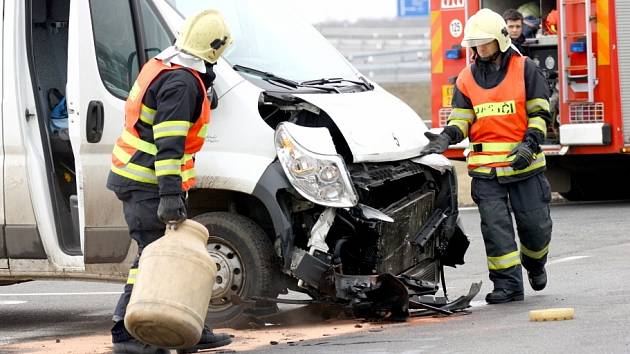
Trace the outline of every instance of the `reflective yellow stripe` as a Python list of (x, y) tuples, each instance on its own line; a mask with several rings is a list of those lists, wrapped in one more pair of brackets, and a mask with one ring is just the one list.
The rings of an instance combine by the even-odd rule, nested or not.
[(475, 168), (470, 171), (472, 172), (484, 174), (489, 174), (492, 172), (492, 168), (488, 167), (481, 166), (476, 168)]
[(157, 111), (148, 107), (143, 104), (141, 108), (140, 120), (150, 125), (153, 125), (154, 118)]
[(521, 264), (519, 253), (519, 251), (515, 251), (505, 255), (497, 257), (487, 257), (488, 269), (493, 270), (500, 270), (505, 269)]
[(456, 120), (450, 120), (447, 125), (450, 126), (454, 126), (458, 127), (463, 134), (464, 138), (468, 137), (469, 123), (466, 121), (460, 120), (454, 119)]
[(132, 156), (133, 155), (128, 154), (127, 152), (117, 145), (116, 144), (113, 151), (113, 155), (120, 161), (125, 164), (129, 162)]
[(545, 246), (544, 248), (539, 251), (534, 251), (530, 250), (521, 243), (520, 245), (520, 249), (521, 253), (528, 257), (532, 259), (541, 259), (548, 254), (549, 246), (549, 245)]
[(481, 151), (486, 152), (504, 152), (508, 153), (512, 151), (520, 142), (498, 143), (482, 143), (470, 143), (470, 149), (475, 152), (474, 147), (481, 144), (482, 148)]
[(496, 167), (496, 173), (498, 177), (504, 177), (516, 175), (532, 171), (533, 170), (544, 167), (546, 163), (544, 152), (539, 154), (535, 154), (535, 159), (530, 166), (522, 170), (513, 170), (511, 166), (503, 167)]
[(156, 176), (173, 175), (180, 175), (181, 171), (181, 159), (167, 159), (165, 160), (161, 160), (155, 161), (155, 166)]
[(471, 109), (453, 108), (449, 116), (448, 120), (454, 119), (458, 119), (466, 121), (472, 124), (475, 117), (474, 111), (475, 110)]
[(154, 139), (173, 136), (187, 136), (189, 128), (193, 125), (190, 121), (167, 121), (153, 126)]
[(528, 114), (537, 112), (541, 110), (549, 111), (550, 110), (550, 106), (548, 101), (544, 99), (538, 98), (530, 100), (529, 99), (526, 103), (526, 110)]
[(156, 155), (157, 151), (157, 147), (153, 144), (146, 142), (135, 136), (128, 131), (124, 130), (121, 136), (122, 140), (129, 145), (139, 150), (151, 155)]
[(539, 117), (533, 117), (528, 119), (528, 128), (534, 128), (540, 130), (544, 134), (546, 135), (547, 130), (547, 126), (545, 120)]
[(205, 138), (207, 134), (208, 124), (204, 124), (200, 130), (198, 134), (198, 137), (203, 138)]
[(185, 170), (181, 172), (181, 177), (183, 182), (184, 182), (192, 178), (195, 178), (196, 175), (195, 170), (194, 168), (186, 170)]
[(132, 163), (128, 163), (128, 164), (122, 167), (118, 167), (114, 165), (111, 166), (111, 171), (126, 178), (140, 182), (153, 184), (157, 184), (157, 179), (153, 170)]
[(469, 155), (468, 160), (467, 159), (468, 164), (477, 165), (484, 165), (492, 163), (496, 163), (510, 161), (514, 160), (515, 156), (507, 157), (507, 154), (500, 155)]
[(131, 268), (129, 272), (127, 280), (127, 284), (131, 284), (131, 285), (135, 284), (137, 273), (138, 275), (138, 269), (136, 268)]

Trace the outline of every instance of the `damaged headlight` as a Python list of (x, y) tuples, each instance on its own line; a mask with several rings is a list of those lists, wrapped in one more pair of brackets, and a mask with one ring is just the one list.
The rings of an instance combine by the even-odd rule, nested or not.
[[(317, 204), (333, 207), (351, 207), (357, 205), (357, 195), (351, 182), (350, 177), (343, 159), (337, 154), (333, 154), (334, 146), (328, 132), (322, 134), (321, 128), (305, 128), (289, 123), (282, 123), (277, 126), (275, 137), (275, 145), (278, 158), (290, 182), (303, 197)], [(314, 133), (309, 136), (312, 146), (326, 146), (322, 149), (332, 154), (323, 154), (314, 152), (299, 143), (295, 137), (295, 133), (304, 133), (305, 131)], [(329, 144), (330, 148), (326, 149)]]

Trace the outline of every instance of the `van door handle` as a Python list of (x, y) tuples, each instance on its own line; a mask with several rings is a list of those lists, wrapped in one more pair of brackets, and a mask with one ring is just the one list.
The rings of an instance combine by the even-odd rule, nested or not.
[(103, 103), (100, 101), (90, 101), (86, 117), (86, 138), (89, 143), (97, 143), (101, 140), (103, 132), (104, 122), (104, 114)]

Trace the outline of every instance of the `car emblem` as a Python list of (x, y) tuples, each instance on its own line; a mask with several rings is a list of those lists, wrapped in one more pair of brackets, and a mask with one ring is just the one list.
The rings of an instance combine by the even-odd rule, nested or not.
[(399, 147), (400, 147), (400, 143), (397, 137), (392, 133), (392, 136), (396, 145)]

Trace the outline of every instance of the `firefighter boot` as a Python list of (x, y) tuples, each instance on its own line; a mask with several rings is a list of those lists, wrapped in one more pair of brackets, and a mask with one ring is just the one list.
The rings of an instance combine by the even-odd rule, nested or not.
[(485, 299), (488, 304), (495, 304), (506, 303), (512, 301), (524, 301), (524, 295), (522, 290), (515, 290), (499, 288), (495, 288), (492, 292), (487, 294)]
[(142, 342), (134, 338), (125, 341), (119, 342), (114, 342), (112, 348), (113, 354), (166, 354), (170, 353), (170, 349), (156, 347)]
[(530, 272), (528, 270), (528, 279), (531, 286), (533, 290), (538, 291), (543, 290), (545, 287), (547, 283), (547, 276), (545, 268), (543, 266), (542, 270), (535, 272), (534, 271)]
[(115, 323), (111, 330), (112, 336), (112, 352), (115, 354), (166, 354), (170, 353), (170, 349), (156, 347), (142, 342), (132, 337), (130, 333), (126, 329), (122, 320)]
[(188, 348), (177, 350), (177, 354), (190, 353), (194, 353), (208, 349), (224, 346), (230, 344), (232, 341), (230, 335), (223, 333), (213, 333), (211, 329), (206, 326), (204, 326), (199, 342), (191, 348)]

